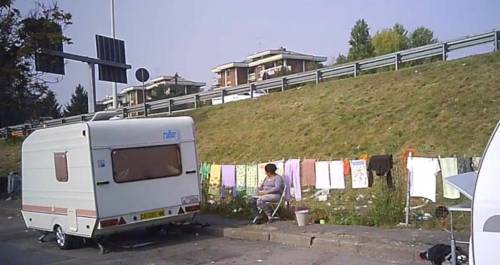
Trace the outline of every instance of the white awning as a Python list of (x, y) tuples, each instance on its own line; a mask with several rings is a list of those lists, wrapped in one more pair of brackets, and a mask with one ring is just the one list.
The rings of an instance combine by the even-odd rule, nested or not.
[(471, 200), (472, 200), (474, 196), (474, 192), (476, 184), (477, 178), (477, 172), (467, 172), (469, 173), (465, 173), (445, 178), (445, 181), (456, 189), (465, 196)]

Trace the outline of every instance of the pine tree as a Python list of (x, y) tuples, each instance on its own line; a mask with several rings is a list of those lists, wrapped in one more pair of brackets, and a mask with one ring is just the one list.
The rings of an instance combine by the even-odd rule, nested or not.
[(349, 41), (350, 47), (348, 55), (348, 60), (353, 61), (371, 57), (374, 55), (374, 48), (372, 44), (368, 25), (364, 19), (359, 19), (354, 26), (351, 31), (351, 37)]
[(71, 98), (70, 102), (66, 105), (64, 113), (64, 116), (70, 116), (88, 113), (88, 95), (84, 88), (80, 83), (75, 89), (75, 91)]
[(61, 106), (57, 101), (56, 96), (54, 92), (50, 90), (49, 89), (45, 97), (41, 98), (39, 104), (38, 103), (39, 115), (41, 117), (45, 117), (60, 118), (61, 116)]

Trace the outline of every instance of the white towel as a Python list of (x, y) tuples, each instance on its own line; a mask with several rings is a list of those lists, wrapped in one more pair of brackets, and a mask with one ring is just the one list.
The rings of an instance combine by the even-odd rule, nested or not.
[(330, 180), (330, 188), (333, 189), (345, 189), (344, 174), (344, 172), (343, 161), (341, 160), (337, 161), (333, 161), (329, 162)]
[(421, 197), (426, 198), (434, 202), (436, 201), (436, 175), (440, 170), (438, 159), (434, 158), (412, 157), (408, 157), (407, 167), (408, 171), (410, 180), (410, 195), (413, 197)]
[(368, 186), (368, 176), (367, 172), (366, 161), (364, 160), (351, 160), (350, 162), (352, 181), (352, 188), (367, 188)]
[(458, 158), (451, 157), (449, 158), (440, 158), (439, 161), (441, 169), (442, 180), (443, 184), (443, 197), (449, 199), (459, 199), (460, 197), (460, 192), (446, 182), (445, 178), (456, 175), (458, 174), (457, 159)]
[(329, 162), (325, 161), (318, 161), (315, 163), (316, 181), (316, 186), (315, 184), (316, 189), (329, 189), (330, 187), (330, 181), (329, 166)]

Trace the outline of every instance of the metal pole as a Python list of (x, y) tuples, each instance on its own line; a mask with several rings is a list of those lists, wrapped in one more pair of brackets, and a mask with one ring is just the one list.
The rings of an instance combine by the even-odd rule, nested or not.
[(96, 100), (96, 89), (95, 70), (95, 65), (92, 63), (88, 63), (88, 65), (90, 69), (90, 87), (88, 90), (88, 113), (93, 113), (95, 112)]
[(199, 107), (199, 95), (195, 95), (194, 98), (194, 107), (195, 109)]
[(225, 102), (225, 89), (222, 89), (221, 92), (221, 101), (223, 105)]
[(494, 38), (494, 50), (495, 52), (499, 50), (499, 31), (495, 31)]
[[(118, 107), (117, 85), (114, 81), (112, 84), (112, 87), (113, 109), (117, 109)], [(112, 37), (115, 38), (115, 24), (114, 5), (114, 0), (111, 0), (111, 17), (112, 33)]]
[(249, 86), (249, 90), (250, 98), (253, 98), (254, 96), (254, 86), (255, 86), (254, 84), (250, 84)]
[(353, 69), (354, 77), (357, 77), (358, 73), (358, 63), (354, 63), (356, 64), (353, 64)]
[(444, 43), (442, 45), (442, 61), (446, 61), (447, 59), (447, 45), (448, 44)]
[(395, 56), (395, 71), (398, 71), (399, 69), (400, 54), (398, 53), (396, 53)]
[(281, 87), (281, 91), (283, 92), (285, 90), (286, 86), (286, 78), (284, 77), (282, 78)]
[(321, 74), (320, 70), (317, 70), (316, 73), (316, 84), (317, 86), (320, 82)]
[(450, 225), (451, 243), (451, 249), (452, 261), (452, 265), (456, 265), (456, 246), (454, 234), (453, 225), (453, 213), (454, 212), (450, 211)]
[[(407, 187), (406, 202), (406, 206), (405, 221), (405, 225), (409, 225), (410, 207), (410, 190), (411, 186), (410, 179), (410, 175), (413, 170), (413, 164), (412, 162), (412, 167), (411, 169), (407, 169)], [(410, 151), (408, 159), (412, 159), (412, 154)]]
[(145, 84), (146, 83), (142, 82), (143, 101), (144, 113), (144, 117), (147, 117), (147, 109), (146, 98), (147, 100), (146, 95)]

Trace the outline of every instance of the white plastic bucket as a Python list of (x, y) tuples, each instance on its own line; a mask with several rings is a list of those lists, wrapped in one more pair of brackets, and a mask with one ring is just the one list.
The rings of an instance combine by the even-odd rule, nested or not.
[(309, 210), (307, 209), (303, 210), (301, 210), (295, 211), (296, 218), (298, 226), (305, 226), (308, 222), (308, 216)]

